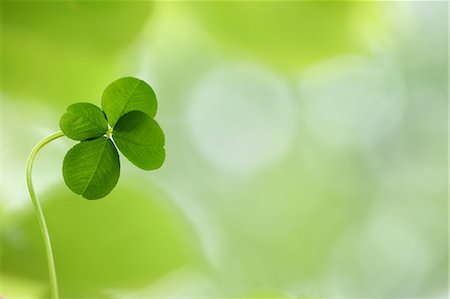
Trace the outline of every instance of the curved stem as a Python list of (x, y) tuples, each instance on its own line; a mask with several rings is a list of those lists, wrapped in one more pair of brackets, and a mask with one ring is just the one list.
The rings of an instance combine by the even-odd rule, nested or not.
[(34, 147), (29, 156), (27, 161), (26, 174), (26, 179), (29, 192), (39, 224), (41, 232), (44, 242), (46, 252), (49, 276), (50, 289), (51, 299), (59, 299), (58, 291), (58, 287), (55, 266), (51, 243), (50, 238), (45, 219), (41, 206), (37, 198), (33, 187), (32, 180), (32, 169), (34, 160), (37, 154), (45, 145), (54, 140), (65, 135), (61, 132), (57, 132), (49, 136), (41, 141)]

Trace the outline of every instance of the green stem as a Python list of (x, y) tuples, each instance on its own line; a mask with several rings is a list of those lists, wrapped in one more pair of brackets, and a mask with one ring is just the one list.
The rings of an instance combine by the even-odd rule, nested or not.
[(29, 156), (27, 161), (26, 174), (26, 179), (29, 192), (39, 224), (41, 232), (44, 242), (46, 252), (49, 276), (50, 289), (51, 299), (59, 299), (58, 291), (58, 287), (55, 266), (51, 243), (50, 238), (45, 219), (41, 206), (37, 198), (33, 187), (32, 180), (32, 169), (34, 160), (38, 152), (47, 144), (54, 140), (64, 136), (63, 132), (58, 132), (49, 136), (41, 141), (34, 147)]

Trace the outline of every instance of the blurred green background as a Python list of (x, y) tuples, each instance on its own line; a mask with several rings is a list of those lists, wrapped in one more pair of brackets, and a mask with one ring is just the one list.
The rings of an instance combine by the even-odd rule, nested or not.
[(34, 168), (34, 183), (45, 213), (53, 243), (62, 298), (351, 298), (446, 298), (448, 285), (447, 127), (448, 69), (447, 2), (406, 1), (402, 2), (317, 1), (295, 2), (232, 2), (2, 1), (1, 6), (1, 138), (0, 298), (48, 298), (47, 273), (43, 244), (27, 192), (24, 174), (27, 155), (37, 142), (58, 129), (59, 118), (70, 103), (84, 100), (99, 105), (102, 91), (108, 83), (122, 76), (137, 76), (154, 87), (160, 105), (157, 117), (167, 136), (167, 160), (159, 171), (142, 172), (122, 158), (122, 174), (117, 188), (104, 200), (88, 201), (71, 193), (64, 185), (61, 173), (62, 157), (75, 142), (61, 139), (49, 145), (39, 155)]

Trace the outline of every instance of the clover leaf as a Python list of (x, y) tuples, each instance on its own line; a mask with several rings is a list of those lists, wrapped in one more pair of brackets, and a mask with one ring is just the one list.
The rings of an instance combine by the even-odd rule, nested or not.
[(102, 107), (107, 117), (109, 124), (113, 127), (121, 116), (131, 111), (141, 111), (152, 117), (156, 116), (157, 106), (157, 102), (155, 94), (151, 87), (145, 81), (130, 77), (125, 77), (115, 81), (108, 86), (103, 93), (102, 98)]
[(116, 185), (120, 176), (120, 159), (116, 144), (119, 149), (134, 165), (146, 170), (152, 170), (161, 167), (165, 159), (164, 134), (157, 122), (153, 119), (156, 114), (157, 104), (155, 93), (149, 85), (143, 81), (133, 77), (125, 77), (114, 82), (107, 87), (103, 93), (102, 100), (102, 109), (90, 103), (77, 103), (70, 105), (62, 116), (59, 123), (61, 130), (41, 140), (32, 150), (27, 160), (26, 173), (26, 180), (29, 193), (40, 228), (46, 251), (51, 299), (59, 299), (59, 293), (55, 265), (50, 238), (43, 212), (33, 187), (32, 176), (33, 163), (38, 152), (47, 144), (61, 137), (65, 136), (81, 142), (69, 149), (64, 158), (62, 172), (65, 182), (69, 189), (87, 199), (92, 200), (104, 197), (112, 191)]
[(163, 131), (154, 119), (157, 107), (156, 97), (150, 86), (142, 80), (130, 77), (125, 77), (114, 82), (105, 89), (102, 98), (102, 105), (103, 111), (98, 107), (89, 103), (77, 103), (70, 105), (60, 119), (60, 127), (63, 133), (70, 138), (81, 141), (66, 153), (63, 163), (63, 175), (65, 183), (71, 190), (87, 199), (99, 199), (110, 193), (117, 183), (120, 175), (120, 165), (118, 149), (131, 162), (138, 167), (145, 170), (153, 170), (161, 167), (165, 159), (165, 151), (164, 147), (165, 139)]
[(60, 120), (60, 126), (65, 135), (70, 138), (77, 140), (84, 140), (102, 136), (108, 131), (108, 123), (102, 110), (98, 107), (90, 103), (76, 103), (68, 106), (67, 110), (62, 116)]
[(101, 137), (91, 140), (83, 141), (72, 148), (68, 151), (64, 159), (63, 168), (63, 174), (66, 184), (74, 193), (79, 194), (88, 199), (96, 199), (106, 196), (114, 188), (118, 181), (120, 173), (120, 167), (119, 156), (117, 150), (112, 142), (109, 138)]
[(156, 121), (144, 113), (139, 111), (132, 111), (121, 117), (114, 128), (113, 137), (119, 150), (135, 165), (140, 168), (146, 170), (151, 170), (159, 168), (163, 164), (165, 156), (164, 141), (164, 134)]

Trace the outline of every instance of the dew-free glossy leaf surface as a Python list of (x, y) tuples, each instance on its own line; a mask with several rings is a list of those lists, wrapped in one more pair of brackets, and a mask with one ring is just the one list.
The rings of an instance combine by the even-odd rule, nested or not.
[(76, 103), (68, 106), (67, 110), (62, 116), (60, 120), (60, 128), (67, 137), (77, 140), (84, 140), (99, 137), (105, 134), (108, 128), (106, 118), (100, 108), (90, 103)]
[(111, 126), (114, 126), (121, 116), (131, 111), (141, 111), (152, 117), (156, 116), (157, 103), (155, 94), (151, 87), (145, 82), (136, 78), (130, 77), (124, 77), (113, 82), (106, 88), (102, 96), (102, 107), (105, 112)]
[(87, 199), (98, 199), (108, 195), (117, 183), (120, 172), (120, 168), (119, 157), (116, 149), (111, 140), (104, 137), (81, 142), (68, 151), (64, 159), (63, 166), (63, 174), (66, 184), (71, 190)]
[(163, 132), (157, 122), (151, 117), (140, 111), (133, 111), (124, 115), (117, 123), (114, 130), (113, 135), (115, 142), (119, 149), (133, 164), (142, 169), (147, 170), (151, 170), (159, 168), (163, 164), (165, 157), (165, 151), (164, 146), (165, 140)]

